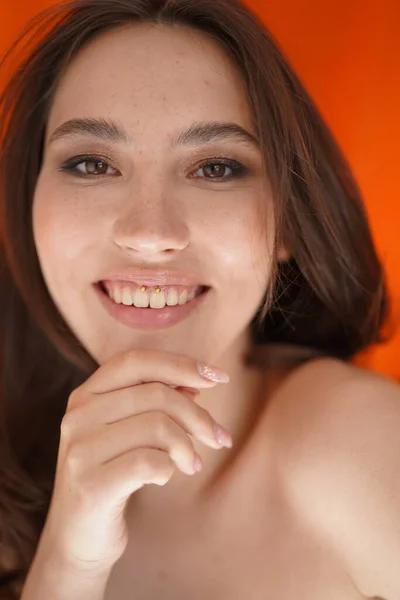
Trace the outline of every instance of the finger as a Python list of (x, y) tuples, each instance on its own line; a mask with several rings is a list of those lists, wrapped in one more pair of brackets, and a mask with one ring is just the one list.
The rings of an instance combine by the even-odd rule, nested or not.
[[(155, 350), (144, 349), (135, 349), (117, 356), (101, 366), (81, 387), (95, 394), (106, 393), (113, 390), (148, 382), (158, 381), (175, 387), (180, 386), (196, 388), (208, 388), (213, 387), (218, 383), (201, 376), (197, 367), (197, 361), (188, 356)], [(205, 371), (212, 377), (219, 377), (223, 383), (228, 376), (216, 367), (211, 367)]]
[(222, 445), (217, 440), (215, 430), (216, 423), (209, 413), (190, 398), (186, 398), (184, 394), (163, 384), (155, 383), (149, 383), (96, 396), (93, 400), (85, 405), (70, 411), (64, 417), (63, 430), (64, 434), (68, 428), (67, 422), (69, 421), (69, 440), (82, 439), (90, 433), (101, 430), (104, 426), (110, 425), (137, 415), (153, 411), (163, 411), (169, 416), (188, 433), (195, 436), (203, 443), (216, 449), (220, 449)]
[(148, 413), (137, 415), (133, 418), (121, 421), (80, 441), (75, 441), (68, 452), (68, 463), (75, 476), (82, 476), (86, 473), (90, 473), (93, 469), (137, 448), (152, 448), (166, 451), (179, 469), (187, 474), (194, 474), (195, 449), (192, 440), (177, 423), (162, 411), (153, 411)]
[[(109, 490), (113, 496), (119, 497), (120, 501), (124, 501), (133, 493), (145, 485), (152, 483), (156, 485), (163, 486), (170, 480), (176, 469), (176, 466), (167, 453), (163, 451), (150, 448), (142, 448), (133, 450), (102, 466), (100, 470), (96, 473), (99, 489)], [(110, 506), (110, 503), (105, 503), (105, 507)]]

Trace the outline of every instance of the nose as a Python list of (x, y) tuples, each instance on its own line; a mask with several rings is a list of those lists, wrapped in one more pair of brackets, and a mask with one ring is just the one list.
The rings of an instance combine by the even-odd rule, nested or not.
[(168, 256), (172, 253), (181, 251), (189, 244), (189, 228), (182, 209), (172, 202), (168, 202), (165, 198), (161, 198), (149, 200), (147, 195), (147, 200), (141, 199), (135, 194), (135, 198), (130, 197), (125, 210), (119, 212), (114, 222), (112, 235), (114, 243), (121, 249), (129, 253), (136, 253), (142, 258), (157, 256), (164, 254)]

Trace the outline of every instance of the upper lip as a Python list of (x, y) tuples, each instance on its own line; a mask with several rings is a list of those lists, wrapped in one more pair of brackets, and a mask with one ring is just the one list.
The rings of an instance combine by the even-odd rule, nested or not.
[(187, 275), (182, 272), (170, 270), (160, 270), (156, 271), (151, 269), (131, 269), (114, 270), (104, 275), (100, 282), (109, 281), (121, 281), (132, 282), (146, 286), (161, 285), (201, 286), (206, 285), (200, 281), (198, 277)]

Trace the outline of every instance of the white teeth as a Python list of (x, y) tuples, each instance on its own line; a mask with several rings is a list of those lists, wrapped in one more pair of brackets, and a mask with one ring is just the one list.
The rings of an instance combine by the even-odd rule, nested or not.
[(187, 290), (183, 290), (179, 296), (179, 305), (183, 305), (187, 303), (188, 299), (188, 292)]
[(176, 306), (178, 303), (178, 293), (176, 289), (170, 289), (168, 293), (167, 300), (167, 305), (170, 306)]
[(129, 306), (131, 306), (133, 302), (132, 295), (128, 288), (123, 288), (122, 293), (122, 304)]
[(121, 304), (122, 302), (122, 292), (120, 288), (114, 288), (114, 294), (113, 298), (116, 303)]
[(166, 304), (165, 301), (165, 294), (163, 290), (159, 293), (152, 291), (150, 295), (150, 307), (152, 308), (159, 309), (164, 308)]
[(157, 294), (154, 290), (142, 291), (137, 287), (133, 293), (131, 288), (118, 286), (114, 286), (107, 289), (108, 295), (115, 303), (129, 306), (133, 305), (138, 308), (146, 308), (161, 309), (166, 306), (172, 306), (183, 305), (194, 299), (197, 294), (194, 290), (190, 294), (186, 288), (180, 292), (176, 289), (172, 288), (168, 291), (167, 298), (164, 290)]
[(133, 303), (135, 307), (142, 308), (147, 308), (149, 305), (149, 300), (148, 295), (146, 292), (142, 292), (140, 288), (136, 289), (133, 295)]

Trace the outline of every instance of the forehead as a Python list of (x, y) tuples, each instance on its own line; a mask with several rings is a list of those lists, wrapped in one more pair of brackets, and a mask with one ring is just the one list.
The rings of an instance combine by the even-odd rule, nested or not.
[[(242, 75), (220, 45), (204, 33), (182, 26), (135, 24), (118, 28), (100, 35), (81, 50), (68, 66), (61, 80), (55, 95), (49, 118), (49, 130), (62, 120), (82, 116), (115, 116), (132, 124), (135, 129), (141, 125), (151, 124), (153, 131), (159, 125), (172, 119), (197, 120), (233, 120), (252, 129), (252, 118)], [(145, 115), (146, 123), (140, 118)]]

